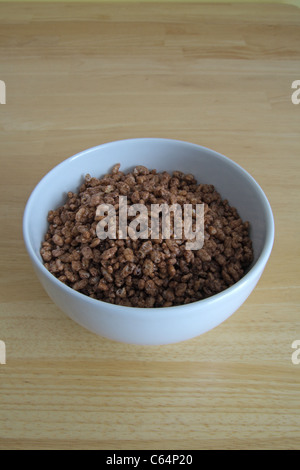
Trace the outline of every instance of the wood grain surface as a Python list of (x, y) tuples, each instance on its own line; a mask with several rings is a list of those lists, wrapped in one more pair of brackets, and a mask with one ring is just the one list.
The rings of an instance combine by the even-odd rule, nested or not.
[[(0, 449), (7, 449), (250, 449), (295, 449), (300, 447), (300, 365), (292, 363), (292, 342), (300, 340), (299, 287), (299, 143), (300, 106), (292, 103), (292, 82), (300, 79), (300, 10), (290, 5), (104, 4), (16, 4), (10, 2), (0, 4), (0, 79), (6, 83), (6, 105), (0, 105), (1, 212), (0, 279), (0, 340), (6, 344), (6, 364), (0, 364)], [(274, 248), (266, 269), (254, 292), (233, 316), (217, 328), (193, 340), (169, 346), (146, 347), (121, 344), (97, 336), (85, 330), (66, 317), (49, 299), (34, 274), (22, 240), (22, 215), (28, 197), (40, 178), (62, 160), (86, 148), (112, 140), (144, 136), (180, 139), (207, 146), (226, 155), (249, 171), (265, 191), (274, 212), (276, 231)]]

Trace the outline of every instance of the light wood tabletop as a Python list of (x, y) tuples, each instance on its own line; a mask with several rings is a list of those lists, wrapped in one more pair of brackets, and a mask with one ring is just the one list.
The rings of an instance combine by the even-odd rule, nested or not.
[[(300, 348), (299, 275), (299, 162), (300, 96), (291, 84), (300, 78), (300, 10), (291, 5), (265, 4), (120, 4), (35, 4), (0, 3), (0, 78), (6, 86), (0, 107), (1, 210), (0, 281), (0, 354), (5, 353), (5, 364), (0, 364), (0, 449), (170, 449), (295, 449), (300, 447), (300, 356), (291, 344)], [(257, 287), (239, 310), (220, 326), (195, 339), (167, 346), (139, 346), (117, 343), (86, 331), (61, 312), (47, 296), (33, 272), (22, 238), (22, 216), (27, 199), (38, 181), (55, 165), (79, 151), (109, 141), (134, 137), (163, 137), (195, 142), (226, 155), (246, 169), (265, 191), (274, 212), (276, 235), (271, 257)]]

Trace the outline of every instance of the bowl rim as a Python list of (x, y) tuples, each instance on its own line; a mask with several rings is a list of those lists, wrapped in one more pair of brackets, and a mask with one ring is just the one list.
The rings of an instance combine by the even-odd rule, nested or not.
[[(146, 311), (162, 313), (161, 312), (176, 314), (189, 310), (193, 307), (209, 305), (213, 302), (228, 298), (233, 292), (241, 289), (252, 278), (259, 278), (270, 256), (274, 244), (275, 228), (273, 213), (269, 202), (266, 195), (260, 186), (250, 173), (237, 163), (226, 156), (216, 151), (204, 146), (187, 141), (167, 138), (147, 137), (138, 137), (106, 142), (81, 151), (67, 158), (59, 163), (44, 175), (36, 185), (32, 191), (26, 203), (23, 215), (23, 221), (22, 225), (24, 242), (31, 261), (47, 278), (59, 288), (76, 297), (80, 300), (84, 300), (92, 304), (104, 307), (110, 310), (112, 308), (125, 312), (143, 313), (144, 316)], [(50, 176), (68, 164), (72, 161), (106, 146), (119, 145), (135, 141), (144, 141), (144, 143), (155, 142), (160, 142), (184, 145), (188, 147), (200, 150), (204, 150), (214, 156), (225, 160), (248, 178), (259, 194), (262, 201), (267, 218), (266, 223), (266, 233), (265, 242), (258, 258), (245, 275), (238, 281), (223, 291), (206, 298), (188, 304), (166, 307), (132, 307), (114, 304), (95, 299), (77, 291), (60, 281), (52, 274), (47, 270), (42, 261), (37, 255), (31, 244), (29, 232), (30, 228), (29, 219), (30, 221), (31, 206), (36, 194)]]

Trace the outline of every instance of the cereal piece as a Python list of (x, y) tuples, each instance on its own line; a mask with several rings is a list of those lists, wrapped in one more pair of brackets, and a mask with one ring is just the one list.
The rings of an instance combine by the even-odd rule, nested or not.
[(113, 175), (119, 172), (120, 166), (121, 166), (120, 163), (118, 163), (114, 165), (111, 172)]
[(130, 262), (133, 262), (134, 260), (134, 253), (132, 249), (128, 248), (126, 248), (123, 253), (126, 260)]
[(102, 291), (106, 291), (108, 290), (108, 286), (107, 285), (103, 279), (101, 279), (98, 285), (98, 289)]
[(60, 246), (60, 247), (63, 246), (64, 242), (61, 236), (57, 234), (54, 234), (52, 238), (53, 241), (55, 245)]
[(139, 251), (139, 254), (141, 258), (144, 258), (148, 253), (152, 251), (152, 245), (151, 241), (147, 241), (147, 242), (142, 243), (141, 247)]
[(93, 254), (92, 249), (88, 246), (84, 246), (81, 250), (81, 252), (84, 258), (89, 259), (93, 259)]
[(124, 267), (121, 272), (121, 276), (124, 278), (125, 278), (131, 274), (135, 269), (135, 264), (131, 263), (127, 263)]
[(81, 270), (82, 269), (82, 265), (80, 261), (73, 260), (71, 263), (71, 264), (73, 271), (76, 271), (77, 272)]
[(42, 257), (45, 262), (49, 262), (52, 258), (52, 254), (51, 251), (45, 248), (42, 248), (41, 251), (41, 255)]
[(83, 289), (87, 286), (88, 280), (86, 279), (82, 279), (74, 283), (72, 287), (73, 289), (78, 291)]
[(153, 280), (148, 280), (145, 282), (145, 286), (144, 286), (146, 293), (152, 296), (155, 296), (157, 292), (157, 287), (154, 282)]
[(111, 248), (110, 248), (103, 252), (102, 256), (100, 257), (104, 260), (108, 260), (112, 258), (115, 254), (116, 253), (118, 248), (115, 246)]
[(151, 259), (146, 259), (143, 265), (143, 273), (145, 276), (149, 276), (151, 277), (153, 276), (154, 268), (154, 264)]

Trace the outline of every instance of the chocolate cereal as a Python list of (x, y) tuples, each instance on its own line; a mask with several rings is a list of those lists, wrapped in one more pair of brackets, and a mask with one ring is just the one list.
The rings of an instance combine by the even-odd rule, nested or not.
[[(252, 244), (249, 235), (249, 223), (242, 221), (236, 209), (230, 206), (227, 200), (223, 200), (213, 185), (197, 183), (193, 175), (175, 171), (171, 174), (165, 171), (160, 173), (142, 166), (135, 167), (132, 172), (125, 173), (120, 170), (120, 164), (116, 164), (109, 173), (98, 179), (87, 174), (77, 193), (69, 192), (64, 205), (49, 212), (48, 217), (49, 226), (40, 251), (45, 267), (62, 282), (79, 292), (95, 299), (114, 304), (133, 307), (169, 307), (192, 303), (221, 292), (241, 279), (253, 260)], [(201, 249), (191, 250), (185, 249), (189, 240), (184, 236), (178, 240), (171, 229), (170, 239), (165, 239), (160, 235), (157, 239), (132, 237), (129, 228), (126, 238), (116, 229), (116, 238), (99, 239), (97, 227), (104, 219), (104, 215), (98, 215), (97, 208), (103, 203), (114, 209), (117, 223), (119, 220), (120, 196), (126, 196), (128, 205), (143, 204), (150, 213), (152, 204), (178, 204), (182, 207), (186, 204), (204, 204), (204, 244)], [(136, 217), (128, 215), (128, 225)], [(195, 230), (195, 219), (192, 226)]]

